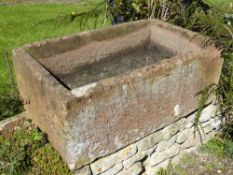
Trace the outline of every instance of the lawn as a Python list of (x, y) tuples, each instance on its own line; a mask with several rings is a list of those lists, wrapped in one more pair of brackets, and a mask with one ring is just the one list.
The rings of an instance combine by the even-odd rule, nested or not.
[[(79, 27), (79, 23), (75, 22), (68, 25), (60, 25), (60, 26), (49, 23), (38, 23), (47, 19), (55, 18), (60, 15), (65, 13), (69, 14), (73, 11), (81, 12), (90, 9), (96, 5), (100, 0), (86, 3), (74, 4), (65, 4), (67, 5), (59, 4), (35, 4), (7, 6), (0, 6), (0, 44), (0, 94), (7, 94), (11, 93), (11, 84), (9, 72), (7, 66), (6, 60), (4, 58), (4, 53), (6, 52), (11, 53), (12, 49), (23, 45), (31, 42), (64, 35), (80, 31)], [(228, 5), (232, 0), (204, 0), (216, 6)], [(97, 27), (101, 27), (102, 21), (99, 21), (100, 25)], [(7, 2), (6, 0), (0, 2)]]
[[(6, 6), (0, 6), (0, 56), (0, 94), (7, 94), (11, 93), (11, 84), (9, 72), (7, 66), (6, 60), (4, 56), (5, 52), (10, 53), (8, 60), (11, 60), (11, 51), (15, 48), (23, 45), (32, 42), (65, 35), (72, 33), (79, 32), (80, 30), (78, 22), (74, 22), (67, 25), (55, 25), (54, 23), (46, 22), (41, 22), (50, 19), (56, 18), (58, 15), (71, 14), (72, 11), (81, 12), (88, 10), (95, 6), (98, 1), (93, 1), (89, 3), (73, 4), (62, 5), (64, 4), (38, 4)], [(103, 19), (100, 18), (98, 27), (102, 27)], [(91, 30), (91, 24), (90, 27)]]
[(204, 2), (208, 3), (208, 4), (216, 7), (220, 7), (229, 6), (229, 5), (232, 1), (233, 4), (233, 1), (231, 0), (204, 0)]
[(185, 155), (177, 165), (171, 164), (168, 166), (166, 170), (162, 170), (156, 175), (213, 175), (217, 174), (222, 175), (232, 175), (233, 173), (233, 143), (232, 141), (216, 138), (214, 138), (207, 143), (203, 145), (202, 146), (197, 152)]

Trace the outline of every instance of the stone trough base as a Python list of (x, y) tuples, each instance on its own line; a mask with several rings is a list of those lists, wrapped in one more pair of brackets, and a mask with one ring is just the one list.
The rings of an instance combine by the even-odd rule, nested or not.
[[(194, 151), (199, 147), (201, 143), (199, 135), (194, 133), (193, 123), (196, 113), (193, 113), (179, 120), (148, 136), (133, 144), (129, 145), (123, 149), (119, 150), (112, 154), (105, 157), (99, 159), (89, 165), (82, 168), (78, 170), (76, 170), (75, 175), (155, 175), (161, 168), (165, 168), (170, 162), (173, 164), (177, 163), (185, 154)], [(220, 128), (221, 121), (219, 117), (217, 117), (217, 105), (211, 104), (206, 107), (201, 116), (200, 121), (201, 129), (204, 135), (203, 138), (204, 142), (212, 138)]]

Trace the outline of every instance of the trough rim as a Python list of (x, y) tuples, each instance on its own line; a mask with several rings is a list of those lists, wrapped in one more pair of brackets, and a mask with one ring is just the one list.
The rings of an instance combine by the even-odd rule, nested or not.
[[(206, 36), (200, 34), (178, 26), (156, 19), (147, 19), (145, 20), (141, 20), (119, 24), (115, 26), (109, 26), (102, 29), (99, 29), (81, 32), (61, 37), (57, 37), (52, 39), (48, 39), (41, 41), (37, 41), (30, 44), (27, 44), (19, 48), (13, 49), (13, 55), (19, 55), (23, 58), (25, 63), (29, 67), (34, 71), (36, 75), (41, 75), (44, 82), (56, 92), (60, 94), (55, 98), (58, 98), (65, 103), (65, 104), (68, 109), (70, 103), (79, 100), (87, 99), (91, 96), (99, 94), (98, 96), (105, 92), (107, 88), (111, 88), (117, 85), (121, 84), (123, 85), (128, 83), (137, 79), (146, 78), (152, 74), (161, 76), (165, 74), (171, 70), (178, 65), (184, 64), (196, 59), (196, 58), (208, 54), (212, 58), (218, 58), (222, 59), (220, 55), (221, 49), (216, 48), (214, 44), (211, 43), (207, 46), (203, 47), (203, 41), (209, 40), (210, 38)], [(65, 41), (74, 37), (85, 35), (91, 33), (106, 32), (113, 29), (116, 30), (121, 27), (133, 24), (137, 25), (137, 23), (140, 24), (141, 23), (146, 25), (138, 29), (149, 27), (148, 26), (158, 25), (158, 27), (163, 28), (167, 30), (174, 31), (181, 34), (200, 48), (200, 52), (192, 52), (192, 51), (182, 54), (177, 54), (171, 58), (162, 60), (158, 63), (153, 64), (132, 70), (132, 71), (121, 74), (101, 80), (97, 81), (95, 87), (91, 88), (91, 91), (87, 95), (79, 97), (75, 96), (71, 91), (77, 88), (70, 89), (65, 85), (58, 80), (53, 74), (33, 57), (28, 51), (30, 48), (37, 47), (41, 47), (41, 45), (45, 45), (48, 43), (58, 43), (64, 40)], [(85, 85), (80, 87), (87, 86)], [(118, 36), (114, 37), (117, 38)]]

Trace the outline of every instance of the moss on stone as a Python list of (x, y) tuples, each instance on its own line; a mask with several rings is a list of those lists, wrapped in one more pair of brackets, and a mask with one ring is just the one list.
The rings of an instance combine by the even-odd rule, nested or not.
[(22, 126), (18, 126), (13, 134), (11, 138), (6, 138), (0, 135), (0, 173), (7, 175), (37, 175), (41, 174), (46, 175), (71, 175), (70, 171), (66, 165), (62, 160), (57, 151), (52, 148), (48, 141), (46, 137), (39, 129), (31, 125), (31, 123), (27, 122)]

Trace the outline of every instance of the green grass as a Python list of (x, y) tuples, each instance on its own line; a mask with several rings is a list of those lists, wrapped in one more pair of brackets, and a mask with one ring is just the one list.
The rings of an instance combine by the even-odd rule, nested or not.
[(19, 125), (10, 138), (0, 135), (0, 175), (34, 175), (38, 174), (51, 175), (70, 175), (72, 174), (65, 163), (62, 160), (58, 153), (48, 142), (46, 136), (42, 133), (34, 126), (28, 121), (25, 121), (23, 125)]
[[(7, 69), (6, 62), (3, 58), (3, 53), (7, 52), (11, 53), (12, 49), (34, 41), (42, 40), (55, 37), (61, 36), (80, 31), (78, 22), (74, 22), (67, 25), (56, 25), (46, 22), (38, 24), (40, 21), (44, 21), (48, 19), (54, 18), (58, 16), (62, 13), (66, 13), (69, 14), (73, 11), (81, 12), (85, 11), (94, 7), (96, 3), (90, 3), (86, 4), (82, 3), (81, 5), (75, 4), (77, 5), (71, 4), (67, 5), (57, 4), (41, 4), (27, 5), (5, 6), (0, 6), (0, 44), (0, 93), (11, 93), (11, 83), (8, 70)], [(102, 21), (99, 21), (100, 25), (97, 27), (101, 27)]]
[(207, 152), (211, 152), (218, 156), (228, 156), (232, 158), (233, 160), (233, 142), (229, 140), (225, 139), (221, 139), (221, 140), (217, 138), (210, 140), (209, 142), (201, 147), (201, 150)]
[[(14, 70), (12, 62), (12, 49), (22, 46), (22, 45), (50, 38), (52, 38), (78, 32), (80, 31), (80, 23), (76, 21), (70, 22), (70, 18), (71, 12), (81, 13), (92, 9), (102, 0), (88, 0), (90, 1), (81, 2), (77, 4), (22, 4), (11, 6), (0, 6), (0, 120), (9, 117), (18, 113), (22, 111), (22, 106), (19, 99), (17, 91), (17, 86), (16, 89), (13, 82), (12, 84), (12, 77), (14, 80)], [(89, 30), (93, 29), (94, 25), (94, 20), (87, 20), (85, 27), (81, 30)], [(100, 16), (97, 21), (97, 28), (103, 27), (103, 23), (104, 19), (103, 16)], [(62, 16), (66, 16), (65, 19), (63, 18), (62, 22), (58, 23), (50, 19), (56, 19)], [(108, 20), (105, 25), (109, 25)]]
[(233, 2), (232, 0), (205, 0), (203, 1), (210, 5), (215, 7), (222, 8), (229, 6), (230, 3)]
[(233, 150), (233, 143), (231, 140), (216, 138), (215, 138), (202, 145), (200, 152), (198, 153), (200, 154), (188, 154), (183, 157), (180, 161), (179, 164), (175, 165), (170, 164), (166, 169), (162, 169), (156, 174), (159, 175), (186, 175), (195, 174), (199, 175), (206, 174), (210, 174), (212, 175), (219, 171), (222, 172), (219, 174), (231, 174), (232, 170)]

